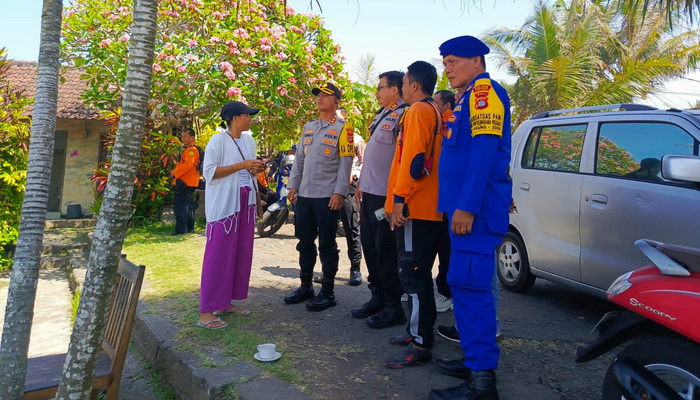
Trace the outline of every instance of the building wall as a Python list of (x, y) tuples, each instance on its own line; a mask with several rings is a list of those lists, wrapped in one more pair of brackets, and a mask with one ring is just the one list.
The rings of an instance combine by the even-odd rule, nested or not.
[(98, 163), (100, 147), (100, 133), (103, 128), (103, 122), (95, 120), (59, 119), (57, 121), (56, 130), (63, 130), (68, 132), (65, 172), (61, 202), (61, 214), (66, 215), (68, 205), (80, 204), (83, 214), (91, 213), (88, 207), (93, 204), (93, 194), (90, 178)]

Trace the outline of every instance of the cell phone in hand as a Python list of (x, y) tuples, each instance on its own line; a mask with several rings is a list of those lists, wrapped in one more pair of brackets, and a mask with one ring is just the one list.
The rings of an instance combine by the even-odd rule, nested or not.
[(403, 211), (402, 209), (402, 214), (404, 218), (408, 218), (410, 216), (410, 212), (407, 204), (404, 204)]

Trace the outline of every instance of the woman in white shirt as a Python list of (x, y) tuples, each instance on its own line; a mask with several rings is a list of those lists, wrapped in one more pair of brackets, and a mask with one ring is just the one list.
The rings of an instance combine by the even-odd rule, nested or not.
[(247, 299), (252, 262), (253, 242), (256, 212), (256, 193), (255, 176), (266, 167), (263, 162), (256, 159), (255, 144), (252, 136), (241, 133), (250, 129), (251, 116), (258, 113), (260, 109), (249, 107), (242, 102), (232, 101), (223, 106), (221, 113), (223, 131), (213, 136), (206, 148), (203, 171), (207, 183), (206, 190), (205, 211), (207, 220), (206, 233), (207, 238), (202, 270), (200, 298), (200, 317), (196, 325), (208, 329), (219, 329), (228, 326), (220, 317), (226, 314), (235, 314), (240, 315), (251, 314), (248, 310), (231, 304), (232, 300), (242, 300)]

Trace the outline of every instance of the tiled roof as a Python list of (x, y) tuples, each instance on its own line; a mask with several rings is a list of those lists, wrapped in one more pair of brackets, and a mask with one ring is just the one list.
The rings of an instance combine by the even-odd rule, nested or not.
[[(77, 69), (67, 69), (61, 68), (61, 77), (65, 80), (62, 84), (59, 80), (58, 104), (57, 117), (69, 119), (99, 119), (100, 114), (98, 109), (93, 108), (87, 108), (80, 99), (80, 95), (85, 86), (85, 81), (80, 79), (81, 71)], [(6, 77), (15, 89), (21, 90), (25, 96), (33, 97), (35, 93), (37, 74), (37, 62), (15, 61), (10, 61), (10, 65)], [(33, 113), (33, 104), (26, 109), (25, 114), (30, 115)]]

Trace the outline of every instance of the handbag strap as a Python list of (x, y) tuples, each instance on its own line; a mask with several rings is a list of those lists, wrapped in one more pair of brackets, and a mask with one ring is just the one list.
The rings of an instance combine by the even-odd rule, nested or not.
[[(252, 184), (253, 189), (256, 191), (256, 195), (258, 194), (257, 183), (257, 177), (253, 175), (253, 173), (248, 170), (249, 175), (251, 176)], [(232, 136), (227, 133), (227, 136), (229, 136), (238, 150), (244, 162), (246, 159), (240, 147), (236, 141)]]

